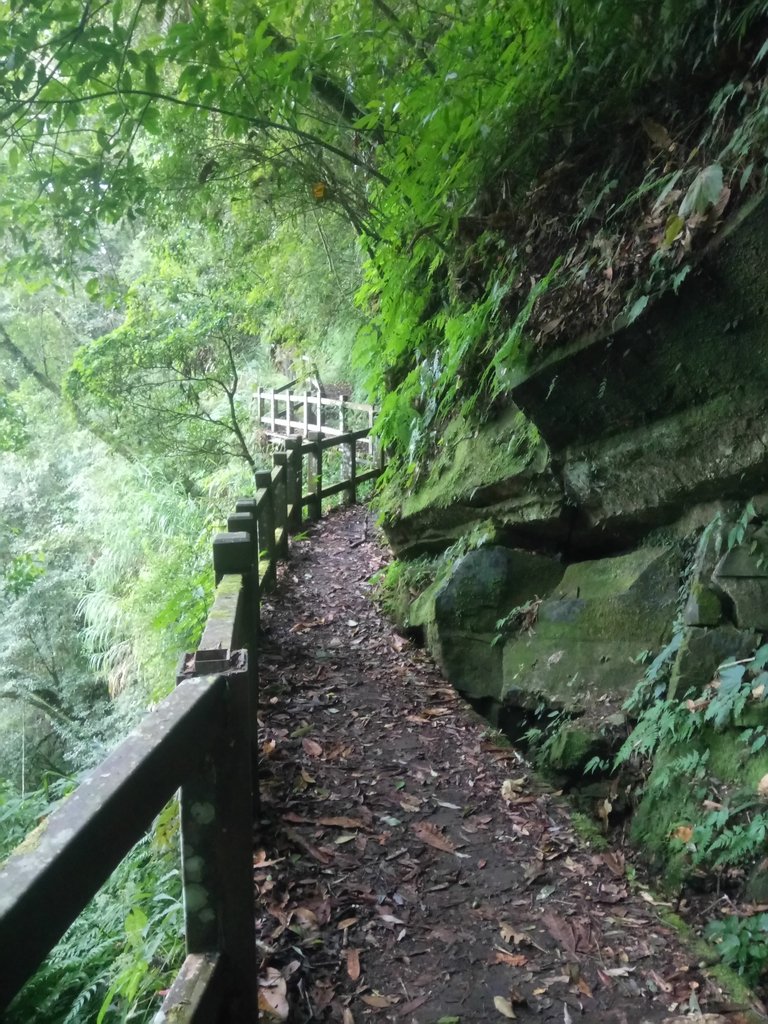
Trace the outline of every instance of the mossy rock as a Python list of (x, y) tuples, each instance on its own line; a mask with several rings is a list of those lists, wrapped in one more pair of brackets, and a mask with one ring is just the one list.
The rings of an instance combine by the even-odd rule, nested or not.
[(569, 565), (554, 595), (541, 604), (532, 634), (510, 639), (504, 647), (504, 688), (502, 696), (506, 703), (522, 697), (527, 705), (543, 700), (576, 714), (603, 706), (605, 717), (613, 714), (630, 694), (645, 671), (636, 659), (642, 650), (657, 649), (669, 633), (674, 617), (682, 560), (675, 548), (647, 547), (623, 556)]
[(551, 591), (563, 575), (563, 567), (555, 558), (497, 546), (487, 546), (468, 553), (456, 563), (451, 573), (435, 595), (434, 618), (441, 632), (458, 629), (470, 632), (496, 634), (497, 622), (511, 610)]
[(388, 540), (400, 558), (442, 551), (466, 535), (480, 523), (494, 523), (506, 543), (513, 544), (519, 526), (521, 539), (542, 531), (551, 539), (564, 540), (568, 537), (569, 519), (565, 514), (562, 487), (551, 467), (547, 448), (541, 441), (535, 428), (518, 410), (512, 408), (478, 426), (459, 414), (445, 430), (427, 476), (411, 490), (403, 491), (402, 476), (393, 478), (380, 501)]
[(758, 643), (758, 636), (754, 633), (741, 631), (732, 626), (721, 626), (716, 628), (690, 627), (685, 628), (681, 645), (673, 664), (667, 695), (669, 699), (676, 697), (680, 699), (688, 692), (698, 693), (713, 680), (718, 667), (726, 661), (737, 660), (748, 657), (754, 652)]
[(563, 566), (555, 558), (491, 545), (469, 552), (452, 565), (446, 564), (432, 585), (414, 603), (408, 615), (409, 625), (423, 627), (427, 644), (448, 679), (462, 692), (474, 699), (488, 698), (499, 699), (502, 686), (502, 646), (498, 641), (498, 622), (512, 609), (551, 589), (562, 576)]
[(604, 747), (594, 733), (575, 724), (569, 723), (560, 727), (546, 745), (544, 759), (546, 767), (571, 775), (579, 774), (591, 758), (604, 751)]

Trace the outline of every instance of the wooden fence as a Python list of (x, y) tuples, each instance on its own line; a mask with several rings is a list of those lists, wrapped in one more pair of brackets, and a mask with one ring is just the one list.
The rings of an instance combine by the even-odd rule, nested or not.
[[(263, 389), (259, 387), (255, 395), (256, 414), (255, 418), (271, 438), (300, 434), (307, 438), (312, 431), (319, 431), (328, 436), (344, 436), (349, 432), (372, 428), (375, 414), (374, 407), (369, 404), (349, 402), (345, 396), (338, 398), (326, 398), (319, 394), (293, 393), (288, 389)], [(370, 455), (374, 456), (374, 438), (366, 436), (364, 444)]]
[[(260, 596), (274, 586), (278, 561), (288, 556), (289, 534), (300, 529), (304, 518), (320, 518), (323, 500), (340, 493), (348, 504), (356, 500), (357, 486), (380, 475), (382, 462), (358, 474), (356, 452), (368, 428), (333, 437), (286, 438), (284, 451), (273, 454), (273, 469), (256, 473), (256, 496), (239, 500), (225, 532), (214, 538), (215, 600), (198, 650), (182, 658), (175, 689), (62, 803), (0, 868), (0, 1013), (180, 787), (182, 868), (187, 957), (155, 1020), (186, 1024), (256, 1021), (257, 1014), (257, 967), (255, 950), (252, 869), (253, 812), (259, 793), (256, 785), (259, 621)], [(347, 449), (347, 477), (323, 487), (323, 455), (332, 447)]]

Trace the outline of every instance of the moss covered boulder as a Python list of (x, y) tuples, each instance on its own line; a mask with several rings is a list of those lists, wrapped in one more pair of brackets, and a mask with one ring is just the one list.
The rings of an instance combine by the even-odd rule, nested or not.
[(563, 567), (558, 560), (548, 556), (491, 545), (469, 552), (441, 574), (435, 582), (412, 606), (409, 622), (424, 628), (427, 644), (448, 679), (462, 692), (472, 698), (499, 698), (502, 685), (502, 645), (497, 642), (499, 634), (497, 623), (513, 609), (551, 591), (562, 577)]
[(615, 714), (644, 673), (638, 656), (644, 651), (658, 649), (672, 629), (683, 559), (674, 548), (646, 547), (624, 556), (579, 563), (569, 566), (555, 592), (539, 608), (537, 621), (531, 632), (508, 639), (503, 649), (503, 703), (531, 711), (543, 706), (578, 715), (588, 714), (599, 732), (602, 720)]

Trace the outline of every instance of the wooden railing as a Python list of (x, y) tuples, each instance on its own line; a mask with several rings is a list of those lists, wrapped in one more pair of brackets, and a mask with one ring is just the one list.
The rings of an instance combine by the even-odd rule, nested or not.
[[(337, 398), (326, 398), (319, 394), (292, 393), (289, 388), (268, 390), (258, 387), (255, 398), (256, 408), (256, 420), (271, 438), (300, 434), (308, 438), (310, 433), (319, 431), (328, 436), (342, 436), (350, 432), (373, 427), (375, 412), (373, 405), (351, 402), (344, 396)], [(364, 442), (369, 454), (374, 455), (374, 438), (369, 438)]]
[[(1, 1012), (180, 787), (182, 870), (187, 957), (156, 1019), (181, 1024), (226, 1021), (233, 1024), (257, 1019), (257, 995), (252, 876), (253, 811), (259, 794), (256, 781), (259, 620), (260, 596), (274, 586), (278, 561), (287, 557), (289, 534), (301, 528), (304, 518), (319, 518), (324, 499), (341, 494), (348, 503), (355, 502), (358, 485), (381, 474), (381, 463), (357, 473), (356, 447), (368, 430), (332, 437), (286, 438), (284, 451), (273, 454), (273, 469), (257, 472), (255, 497), (238, 500), (226, 533), (216, 534), (213, 546), (216, 597), (198, 650), (182, 658), (175, 690), (114, 750), (9, 858), (0, 870), (0, 1003)], [(323, 453), (338, 445), (348, 451), (346, 479), (323, 487)]]

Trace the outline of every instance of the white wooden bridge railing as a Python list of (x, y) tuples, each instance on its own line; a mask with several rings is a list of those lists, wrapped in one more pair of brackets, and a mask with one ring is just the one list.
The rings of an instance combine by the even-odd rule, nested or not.
[[(255, 395), (256, 419), (271, 439), (298, 434), (308, 437), (311, 432), (321, 432), (330, 438), (344, 435), (351, 431), (369, 430), (373, 426), (375, 410), (371, 404), (351, 402), (343, 395), (338, 398), (328, 398), (319, 394), (293, 393), (288, 389), (265, 389), (258, 387)], [(367, 436), (363, 442), (370, 455), (374, 455), (374, 439)]]

